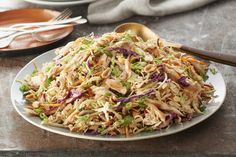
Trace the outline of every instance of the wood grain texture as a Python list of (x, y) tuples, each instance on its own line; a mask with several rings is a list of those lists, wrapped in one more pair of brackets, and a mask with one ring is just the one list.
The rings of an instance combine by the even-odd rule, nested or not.
[[(139, 157), (151, 156), (174, 157), (194, 157), (199, 156), (210, 157), (217, 156), (221, 157), (236, 156), (236, 127), (235, 123), (236, 115), (236, 68), (214, 63), (222, 73), (227, 85), (227, 92), (226, 99), (222, 107), (211, 117), (205, 121), (183, 132), (164, 137), (146, 140), (131, 142), (108, 142), (85, 140), (66, 137), (48, 132), (40, 129), (30, 124), (24, 120), (17, 114), (12, 105), (10, 99), (10, 86), (16, 74), (25, 64), (38, 55), (38, 54), (33, 55), (17, 56), (0, 58), (0, 131), (0, 157), (11, 156), (55, 156), (59, 157), (64, 156), (78, 157), (107, 156), (135, 156)], [(107, 25), (93, 25), (87, 24), (76, 27), (76, 30), (64, 42), (56, 46), (61, 46), (67, 42), (75, 39), (80, 36), (87, 35), (93, 32), (97, 35), (111, 31), (119, 24), (123, 22), (140, 22), (152, 29), (162, 37), (174, 41), (195, 47), (223, 53), (236, 53), (236, 26), (236, 1), (232, 0), (226, 1), (219, 1), (193, 11), (159, 18), (157, 17), (143, 17), (137, 16), (127, 20), (118, 23)], [(81, 15), (86, 16), (86, 5), (76, 6), (71, 8), (76, 15)], [(33, 5), (26, 3), (25, 7), (33, 7)], [(37, 50), (39, 54), (43, 50)], [(63, 8), (58, 8), (58, 10), (63, 10)]]

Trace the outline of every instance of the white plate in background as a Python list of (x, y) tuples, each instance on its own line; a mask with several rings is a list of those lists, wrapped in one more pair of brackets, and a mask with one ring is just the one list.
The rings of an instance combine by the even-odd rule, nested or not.
[(24, 0), (31, 3), (43, 5), (54, 6), (62, 6), (77, 5), (81, 4), (90, 3), (95, 1), (97, 0), (66, 0), (68, 1), (64, 0), (51, 0), (53, 1), (47, 0)]

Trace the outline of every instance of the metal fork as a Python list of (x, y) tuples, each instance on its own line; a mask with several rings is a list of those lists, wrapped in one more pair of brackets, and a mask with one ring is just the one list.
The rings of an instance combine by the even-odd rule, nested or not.
[(53, 18), (50, 20), (48, 21), (56, 21), (63, 20), (68, 18), (72, 15), (72, 11), (69, 9), (67, 8), (61, 12), (58, 16)]
[[(47, 42), (54, 41), (60, 39), (66, 35), (64, 34), (68, 34), (68, 32), (64, 31), (62, 32), (55, 33), (51, 34), (48, 34), (42, 35), (38, 33), (31, 33), (33, 38), (38, 41), (43, 42)], [(72, 23), (77, 24), (83, 24), (87, 22), (87, 20), (85, 19), (80, 19)]]
[(48, 26), (37, 28), (32, 30), (28, 30), (20, 32), (18, 32), (5, 38), (1, 39), (0, 40), (0, 48), (4, 48), (10, 45), (10, 44), (16, 37), (26, 34), (28, 34), (42, 32), (50, 30), (63, 28), (71, 26), (72, 25), (57, 25), (53, 26)]
[[(59, 15), (50, 20), (49, 21), (51, 22), (63, 20), (68, 18), (72, 15), (72, 11), (71, 10), (67, 8), (68, 9), (63, 10)], [(29, 23), (21, 23), (19, 24), (15, 24), (9, 27), (12, 28), (16, 28), (20, 27), (20, 28), (23, 32), (24, 30), (25, 29), (33, 27), (28, 25)], [(19, 30), (17, 29), (18, 31), (14, 31), (0, 32), (0, 39), (3, 38), (7, 37), (13, 34), (18, 32)], [(25, 24), (25, 26), (23, 25)]]
[[(54, 25), (42, 27), (37, 28), (32, 30), (28, 30), (16, 33), (5, 38), (1, 39), (0, 40), (0, 48), (3, 48), (9, 46), (10, 43), (17, 37), (25, 34), (29, 34), (42, 32), (52, 30), (64, 28), (69, 27), (76, 25), (82, 24), (87, 22), (87, 20), (85, 19), (80, 19), (74, 22), (74, 23), (62, 25)], [(46, 41), (56, 40), (57, 36), (52, 36), (54, 37), (47, 37), (39, 39), (40, 40), (48, 40)], [(61, 33), (60, 36), (62, 36)]]

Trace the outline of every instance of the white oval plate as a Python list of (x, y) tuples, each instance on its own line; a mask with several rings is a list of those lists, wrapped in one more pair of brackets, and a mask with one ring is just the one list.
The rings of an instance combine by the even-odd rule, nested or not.
[(225, 98), (226, 92), (226, 88), (225, 83), (222, 76), (219, 71), (215, 67), (211, 65), (210, 68), (214, 68), (217, 70), (217, 74), (213, 75), (212, 73), (208, 71), (209, 79), (206, 81), (211, 83), (214, 87), (216, 91), (214, 95), (216, 96), (213, 102), (208, 104), (204, 114), (194, 118), (190, 121), (184, 122), (178, 125), (178, 124), (174, 125), (167, 129), (164, 129), (160, 131), (156, 131), (149, 133), (142, 133), (128, 137), (120, 136), (116, 136), (112, 137), (96, 135), (86, 135), (77, 133), (73, 133), (66, 129), (49, 126), (41, 124), (41, 120), (37, 117), (31, 116), (24, 111), (24, 103), (23, 96), (19, 89), (20, 85), (16, 80), (23, 80), (26, 75), (31, 73), (34, 69), (33, 62), (40, 66), (44, 63), (52, 60), (55, 56), (54, 51), (56, 50), (51, 50), (37, 57), (31, 61), (24, 67), (22, 69), (17, 75), (14, 80), (11, 89), (11, 100), (13, 105), (16, 110), (25, 120), (38, 127), (54, 133), (60, 134), (66, 136), (78, 138), (89, 139), (93, 140), (114, 141), (125, 141), (138, 140), (158, 137), (173, 134), (182, 131), (195, 125), (208, 118), (220, 108)]
[(80, 0), (64, 1), (54, 1), (38, 0), (24, 0), (31, 3), (43, 5), (54, 6), (67, 6), (76, 5), (88, 3), (94, 2), (96, 0)]

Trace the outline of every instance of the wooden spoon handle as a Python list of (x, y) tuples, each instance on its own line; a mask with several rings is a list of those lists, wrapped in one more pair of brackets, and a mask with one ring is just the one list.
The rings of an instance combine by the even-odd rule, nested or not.
[(236, 66), (236, 53), (235, 55), (231, 54), (220, 53), (218, 52), (213, 52), (204, 50), (196, 49), (198, 48), (193, 48), (188, 46), (182, 45), (180, 48), (180, 49), (185, 51), (190, 54), (198, 56), (204, 59), (206, 59), (220, 63), (229, 65), (234, 66)]
[(220, 63), (225, 64), (236, 67), (236, 53), (235, 55), (231, 54), (220, 53), (218, 52), (214, 52), (203, 50), (199, 50), (201, 49), (194, 48), (180, 44), (174, 43), (168, 43), (175, 48), (179, 49), (185, 52), (186, 53), (196, 56), (200, 57), (201, 58), (213, 61)]

